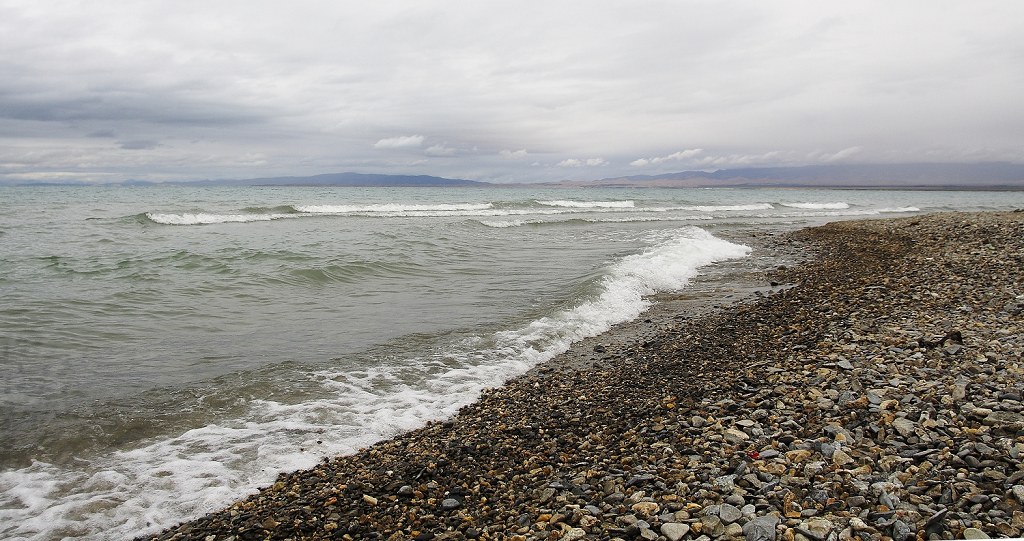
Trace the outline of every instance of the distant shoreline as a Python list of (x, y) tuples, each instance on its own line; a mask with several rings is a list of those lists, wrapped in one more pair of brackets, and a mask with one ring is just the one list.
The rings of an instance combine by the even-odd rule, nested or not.
[(501, 188), (528, 189), (532, 188), (555, 189), (688, 189), (741, 189), (820, 190), (866, 191), (954, 191), (977, 192), (1017, 192), (1024, 191), (1024, 185), (1018, 186), (1001, 185), (987, 186), (952, 185), (923, 185), (919, 186), (885, 185), (868, 186), (842, 185), (761, 185), (737, 184), (677, 186), (659, 185), (600, 185), (584, 183), (538, 183), (532, 184), (486, 183), (464, 186), (385, 184), (364, 185), (352, 184), (201, 184), (186, 182), (168, 182), (164, 183), (133, 183), (129, 184), (117, 183), (100, 184), (80, 183), (42, 183), (20, 184), (0, 184), (0, 187), (25, 188), (40, 187), (68, 187), (101, 188), (122, 187), (141, 188), (171, 186), (180, 187), (284, 187), (307, 188), (330, 187), (373, 188), (404, 188), (425, 189), (448, 188), (478, 188), (482, 189)]
[(679, 171), (670, 173), (575, 180), (568, 179), (532, 182), (492, 182), (418, 174), (392, 174), (347, 172), (319, 174), (306, 176), (285, 176), (238, 179), (175, 180), (158, 182), (136, 179), (107, 183), (92, 183), (84, 181), (48, 182), (0, 181), (0, 186), (21, 185), (37, 186), (104, 185), (145, 186), (154, 185), (227, 186), (339, 186), (362, 187), (492, 187), (699, 188), (714, 187), (743, 188), (806, 188), (898, 190), (1024, 191), (1024, 164), (1000, 162), (939, 164), (932, 163), (817, 165)]

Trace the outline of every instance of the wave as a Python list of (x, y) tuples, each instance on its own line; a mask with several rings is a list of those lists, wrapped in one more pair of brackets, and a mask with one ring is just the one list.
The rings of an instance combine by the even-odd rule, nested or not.
[(539, 226), (573, 224), (620, 223), (665, 222), (680, 222), (714, 220), (714, 216), (709, 215), (662, 216), (638, 215), (634, 216), (601, 218), (583, 217), (574, 217), (561, 219), (557, 218), (566, 214), (558, 213), (551, 219), (536, 219), (528, 220), (522, 219), (500, 220), (476, 220), (482, 225), (493, 228), (507, 228), (527, 226)]
[(699, 228), (687, 227), (644, 252), (625, 257), (605, 270), (595, 295), (570, 308), (513, 329), (452, 344), (448, 349), (384, 366), (319, 370), (308, 376), (330, 394), (324, 397), (291, 404), (268, 398), (252, 400), (243, 417), (210, 425), (67, 467), (35, 461), (31, 466), (0, 472), (0, 536), (28, 539), (83, 537), (112, 540), (151, 534), (175, 523), (220, 508), (272, 482), (278, 473), (311, 467), (326, 457), (351, 453), (374, 442), (455, 414), (461, 407), (476, 400), (484, 389), (498, 385), (567, 350), (573, 342), (605, 332), (616, 324), (636, 318), (649, 306), (648, 294), (684, 287), (703, 265), (746, 256), (751, 249), (716, 238)]
[(158, 213), (148, 212), (144, 214), (145, 218), (154, 223), (165, 225), (204, 225), (228, 223), (243, 223), (268, 221), (295, 217), (299, 215), (292, 213), (254, 213), (232, 214), (196, 213)]
[(420, 204), (389, 203), (385, 204), (359, 205), (296, 205), (295, 209), (300, 212), (312, 214), (351, 214), (374, 213), (435, 212), (481, 211), (493, 208), (493, 203), (467, 204)]
[(729, 211), (743, 211), (770, 210), (774, 208), (770, 203), (758, 203), (756, 204), (734, 205), (697, 205), (665, 208), (665, 210), (681, 210), (706, 212)]
[(882, 208), (877, 210), (877, 212), (882, 213), (905, 213), (920, 212), (921, 208), (910, 206), (908, 207)]
[(796, 202), (794, 203), (779, 203), (783, 206), (793, 208), (812, 210), (837, 210), (850, 208), (850, 204), (843, 202), (815, 203), (813, 202)]
[(537, 200), (536, 203), (546, 206), (569, 208), (635, 208), (634, 201), (629, 200), (621, 201), (585, 201), (563, 200), (553, 200), (549, 201), (541, 200)]

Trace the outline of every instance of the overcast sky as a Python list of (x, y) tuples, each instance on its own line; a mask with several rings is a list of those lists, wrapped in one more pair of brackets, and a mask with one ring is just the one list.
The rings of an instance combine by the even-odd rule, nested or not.
[(731, 167), (841, 163), (1024, 161), (1024, 2), (1017, 0), (975, 2), (921, 1), (802, 2), (792, 1), (434, 1), (104, 1), (0, 0), (0, 180), (177, 180), (304, 175), (343, 171), (423, 174), (494, 181), (581, 179)]

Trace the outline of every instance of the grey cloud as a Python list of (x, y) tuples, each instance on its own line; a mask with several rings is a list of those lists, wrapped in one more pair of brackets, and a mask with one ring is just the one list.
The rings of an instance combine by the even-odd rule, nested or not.
[(995, 0), (982, 9), (966, 3), (912, 1), (893, 4), (876, 0), (838, 5), (789, 0), (769, 4), (641, 1), (617, 5), (527, 1), (514, 5), (476, 3), (455, 7), (439, 0), (402, 4), (355, 5), (313, 0), (300, 11), (284, 3), (174, 3), (158, 0), (126, 9), (116, 4), (67, 4), (58, 9), (26, 0), (13, 0), (0, 7), (0, 74), (0, 154), (38, 155), (57, 148), (81, 159), (67, 159), (67, 174), (140, 178), (296, 175), (353, 170), (511, 180), (551, 180), (570, 174), (633, 174), (692, 167), (848, 162), (997, 159), (1024, 161), (1020, 137), (1024, 106), (1016, 95), (1024, 83), (1018, 22), (1024, 19), (1024, 2)]
[(127, 150), (146, 150), (155, 148), (160, 146), (159, 142), (151, 140), (133, 140), (127, 141), (119, 142), (119, 148)]
[(191, 103), (164, 96), (130, 97), (115, 96), (88, 96), (48, 99), (37, 99), (28, 97), (0, 100), (0, 118), (46, 122), (111, 121), (128, 121), (142, 123), (196, 126), (200, 127), (217, 126), (237, 126), (264, 122), (265, 118), (251, 112), (237, 110), (229, 105), (214, 103)]

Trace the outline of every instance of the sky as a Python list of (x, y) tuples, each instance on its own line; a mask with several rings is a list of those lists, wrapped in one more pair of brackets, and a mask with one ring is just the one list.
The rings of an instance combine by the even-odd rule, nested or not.
[(856, 163), (1024, 161), (1024, 2), (1013, 0), (974, 2), (931, 0), (835, 2), (777, 0), (581, 1), (326, 1), (140, 0), (124, 1), (0, 0), (0, 182), (67, 181), (108, 182), (254, 178), (343, 172), (421, 174), (497, 182), (575, 180), (742, 167)]

